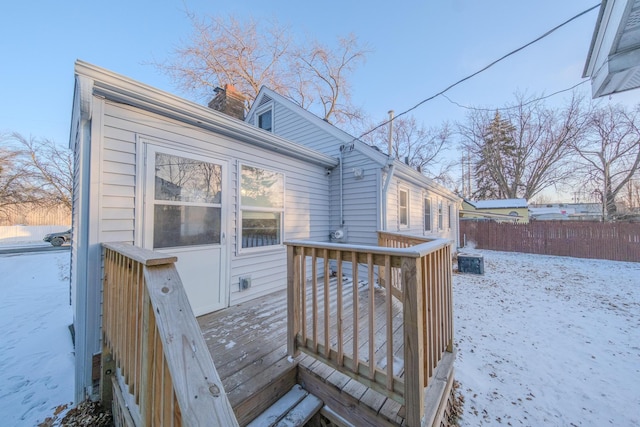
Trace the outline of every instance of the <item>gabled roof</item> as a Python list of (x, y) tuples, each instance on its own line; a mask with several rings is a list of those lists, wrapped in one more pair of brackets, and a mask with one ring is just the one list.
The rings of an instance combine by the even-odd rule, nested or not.
[[(300, 116), (304, 119), (311, 125), (319, 128), (333, 136), (342, 145), (353, 145), (356, 150), (378, 163), (381, 167), (388, 166), (394, 166), (395, 174), (401, 178), (429, 189), (434, 192), (456, 201), (462, 200), (455, 193), (402, 162), (396, 159), (392, 159), (386, 154), (340, 129), (303, 108), (291, 100), (264, 86), (262, 86), (253, 104), (246, 117), (245, 121), (249, 120), (260, 106), (264, 105), (265, 96), (284, 106), (290, 111)], [(335, 150), (339, 152), (339, 145)]]
[(592, 93), (594, 98), (628, 90), (640, 87), (640, 0), (603, 0), (601, 4), (582, 77), (591, 77)]
[(516, 199), (500, 199), (490, 200), (470, 201), (465, 199), (466, 202), (477, 209), (489, 209), (512, 208), (527, 208), (528, 206), (527, 200), (522, 198), (518, 198)]
[(329, 168), (339, 165), (337, 159), (317, 151), (272, 134), (264, 132), (244, 122), (209, 108), (184, 99), (91, 64), (78, 60), (75, 65), (76, 85), (74, 96), (70, 144), (74, 144), (74, 138), (82, 119), (91, 119), (91, 96), (99, 96), (103, 98), (130, 105), (207, 130), (256, 146), (288, 156)]

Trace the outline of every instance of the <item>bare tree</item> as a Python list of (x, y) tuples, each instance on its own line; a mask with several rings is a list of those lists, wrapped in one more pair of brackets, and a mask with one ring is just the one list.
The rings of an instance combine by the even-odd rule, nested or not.
[(14, 169), (12, 172), (14, 180), (18, 180), (23, 194), (16, 202), (30, 202), (42, 205), (49, 205), (62, 204), (71, 210), (72, 204), (71, 198), (73, 181), (72, 156), (70, 150), (61, 147), (51, 140), (31, 137), (27, 138), (18, 133), (13, 133), (4, 140), (13, 148)]
[[(432, 179), (444, 185), (452, 182), (450, 174), (455, 162), (445, 160), (445, 154), (449, 145), (452, 134), (449, 124), (445, 122), (439, 127), (432, 127), (428, 128), (417, 122), (414, 116), (407, 116), (394, 119), (391, 124), (392, 138), (391, 156), (407, 164)], [(381, 151), (388, 154), (389, 129), (390, 124), (378, 128), (373, 132), (362, 137), (363, 141), (376, 147)], [(370, 129), (375, 126), (369, 125)]]
[(476, 109), (468, 115), (466, 122), (458, 124), (458, 132), (462, 140), (460, 145), (472, 159), (476, 188), (475, 197), (520, 198), (531, 199), (545, 189), (566, 181), (569, 175), (569, 164), (572, 152), (572, 147), (584, 131), (585, 121), (582, 112), (582, 99), (574, 95), (564, 108), (556, 109), (547, 108), (541, 101), (527, 101), (518, 95), (514, 104), (501, 109), (501, 112)]
[(314, 41), (293, 42), (289, 29), (275, 22), (250, 20), (242, 22), (234, 17), (211, 17), (200, 18), (187, 11), (193, 27), (191, 38), (174, 51), (173, 56), (167, 61), (153, 64), (169, 75), (182, 90), (200, 97), (210, 97), (216, 87), (229, 83), (247, 98), (248, 109), (260, 90), (264, 85), (329, 121), (344, 122), (350, 120), (359, 111), (350, 104), (350, 90), (349, 75), (364, 61), (367, 51), (353, 35), (338, 39), (338, 46), (333, 49)]
[(630, 111), (622, 105), (610, 105), (593, 109), (589, 115), (587, 134), (585, 138), (575, 142), (574, 147), (582, 162), (585, 181), (592, 183), (600, 197), (603, 204), (603, 215), (606, 220), (614, 219), (617, 213), (616, 198), (638, 171), (640, 163), (640, 136), (639, 121), (640, 107)]

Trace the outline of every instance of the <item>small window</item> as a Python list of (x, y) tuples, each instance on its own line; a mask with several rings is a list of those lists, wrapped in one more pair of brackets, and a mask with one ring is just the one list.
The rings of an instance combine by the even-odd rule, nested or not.
[(443, 203), (444, 202), (440, 201), (438, 203), (438, 228), (439, 230), (443, 230)]
[(453, 206), (452, 204), (448, 204), (448, 229), (451, 229), (454, 222), (453, 211)]
[(268, 109), (258, 114), (257, 119), (258, 124), (257, 122), (258, 127), (267, 131), (272, 132), (273, 126), (273, 124), (272, 109)]
[(275, 246), (280, 246), (282, 241), (284, 210), (284, 177), (282, 173), (245, 165), (241, 165), (240, 206), (240, 225), (239, 236), (241, 249)]
[(399, 192), (399, 210), (398, 214), (399, 216), (399, 223), (400, 227), (405, 227), (405, 228), (409, 226), (409, 203), (408, 190), (401, 189)]
[(426, 197), (424, 199), (424, 231), (431, 231), (432, 226), (431, 213), (431, 199)]

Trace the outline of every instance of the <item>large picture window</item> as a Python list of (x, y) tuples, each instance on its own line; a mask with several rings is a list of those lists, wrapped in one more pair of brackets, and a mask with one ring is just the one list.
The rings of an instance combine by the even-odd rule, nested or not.
[(241, 164), (240, 203), (240, 240), (242, 249), (282, 245), (282, 228), (284, 212), (284, 174), (256, 167)]

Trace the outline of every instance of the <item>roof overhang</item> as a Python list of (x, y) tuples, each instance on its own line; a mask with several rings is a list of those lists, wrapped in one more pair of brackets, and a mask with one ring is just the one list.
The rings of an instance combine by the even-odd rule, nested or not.
[[(77, 61), (75, 67), (76, 85), (73, 116), (91, 118), (91, 97), (99, 97), (133, 106), (237, 140), (294, 158), (329, 168), (337, 167), (338, 159), (292, 142), (262, 130), (219, 112), (117, 74), (82, 61)], [(75, 132), (73, 131), (76, 121), (72, 123), (72, 137)]]
[(603, 0), (601, 5), (584, 70), (582, 76), (591, 78), (592, 94), (594, 98), (634, 89), (640, 87), (640, 0)]

